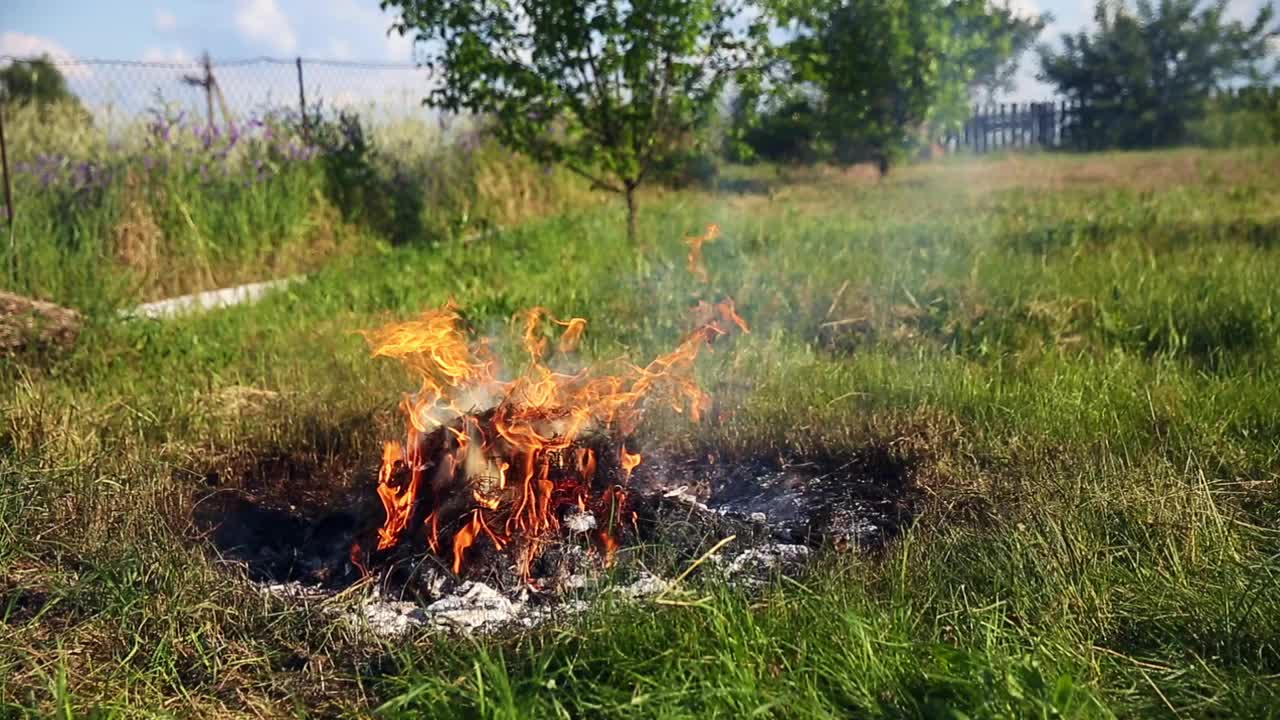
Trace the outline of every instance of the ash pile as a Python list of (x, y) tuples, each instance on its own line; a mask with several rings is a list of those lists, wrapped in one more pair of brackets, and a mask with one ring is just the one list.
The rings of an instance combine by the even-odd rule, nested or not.
[[(484, 534), (463, 552), (460, 572), (454, 572), (451, 547), (432, 552), (424, 529), (389, 550), (369, 552), (364, 571), (351, 558), (351, 549), (376, 543), (383, 518), (380, 499), (366, 483), (337, 502), (308, 509), (254, 498), (250, 492), (221, 493), (222, 502), (205, 502), (204, 523), (220, 557), (246, 569), (260, 591), (290, 605), (320, 608), (334, 619), (387, 638), (421, 631), (500, 632), (567, 620), (601, 600), (651, 602), (679, 591), (671, 582), (696, 563), (688, 582), (699, 579), (749, 588), (775, 580), (779, 574), (801, 575), (812, 559), (827, 552), (874, 550), (895, 536), (910, 519), (909, 467), (874, 451), (855, 457), (781, 462), (776, 457), (713, 461), (704, 454), (670, 457), (657, 451), (633, 470), (627, 495), (628, 518), (613, 526), (614, 549), (600, 539), (610, 526), (607, 514), (565, 503), (556, 510), (555, 529), (541, 535), (541, 549), (524, 574), (509, 544), (500, 549)], [(445, 538), (467, 526), (472, 508), (461, 509), (437, 531)], [(625, 476), (620, 462), (597, 464), (600, 484)], [(604, 438), (597, 438), (596, 457), (621, 457)]]

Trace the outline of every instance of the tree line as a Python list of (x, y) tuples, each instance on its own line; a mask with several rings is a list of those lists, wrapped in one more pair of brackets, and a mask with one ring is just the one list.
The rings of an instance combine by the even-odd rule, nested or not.
[[(1097, 0), (1093, 26), (1048, 45), (1040, 38), (1051, 16), (1018, 13), (1000, 0), (452, 0), (381, 0), (382, 7), (398, 12), (392, 31), (413, 37), (420, 60), (440, 78), (425, 100), (436, 108), (486, 117), (499, 142), (540, 162), (559, 164), (626, 199), (629, 232), (634, 238), (639, 188), (645, 183), (678, 175), (702, 157), (719, 154), (737, 162), (876, 163), (883, 173), (919, 147), (962, 126), (973, 100), (1010, 90), (1021, 60), (1034, 48), (1039, 77), (1084, 110), (1073, 114), (1071, 133), (1090, 147), (1154, 147), (1185, 142), (1212, 111), (1215, 92), (1232, 85), (1269, 83), (1276, 76), (1280, 29), (1269, 1), (1247, 20), (1232, 15), (1227, 0)], [(0, 71), (0, 90), (9, 98), (69, 96), (56, 67), (40, 62), (12, 64)], [(1256, 114), (1280, 116), (1280, 107), (1262, 107)]]
[[(882, 173), (930, 137), (963, 123), (973, 97), (1009, 88), (1022, 55), (1035, 46), (1050, 16), (1020, 14), (991, 0), (564, 0), (385, 0), (381, 7), (400, 11), (394, 30), (413, 36), (425, 61), (442, 79), (427, 101), (440, 108), (491, 116), (500, 141), (541, 161), (559, 163), (627, 200), (629, 233), (634, 237), (638, 187), (699, 139), (700, 131), (716, 121), (723, 98), (732, 97), (721, 148), (731, 159), (878, 164)], [(1185, 141), (1190, 125), (1205, 112), (1211, 92), (1229, 82), (1267, 82), (1277, 69), (1264, 67), (1279, 34), (1269, 2), (1249, 22), (1231, 17), (1226, 0), (1098, 0), (1093, 28), (1062, 37), (1060, 46), (1038, 45), (1039, 77), (1089, 108), (1074, 132), (1090, 135), (1090, 147), (1149, 147)]]

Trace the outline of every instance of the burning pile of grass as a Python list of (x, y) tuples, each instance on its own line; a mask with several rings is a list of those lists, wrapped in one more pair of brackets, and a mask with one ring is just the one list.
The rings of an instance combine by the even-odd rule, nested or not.
[[(465, 573), (469, 555), (481, 545), (508, 555), (513, 571), (524, 581), (533, 580), (533, 566), (547, 544), (562, 527), (591, 535), (593, 548), (607, 565), (611, 560), (623, 528), (636, 522), (628, 501), (630, 477), (643, 458), (627, 444), (649, 407), (663, 404), (697, 422), (710, 402), (693, 377), (694, 362), (705, 347), (734, 330), (748, 331), (730, 299), (714, 305), (701, 305), (698, 314), (705, 319), (674, 349), (642, 367), (621, 361), (611, 368), (590, 367), (574, 372), (554, 370), (550, 361), (573, 354), (587, 326), (584, 318), (558, 319), (541, 307), (523, 315), (523, 345), (528, 364), (513, 380), (502, 380), (490, 344), (470, 336), (456, 307), (451, 305), (366, 333), (375, 356), (398, 359), (421, 380), (421, 387), (401, 403), (408, 424), (404, 442), (386, 442), (377, 488), (386, 516), (375, 538), (356, 540), (350, 558), (364, 573), (399, 551), (426, 552), (447, 560), (455, 575)], [(560, 329), (554, 345), (547, 329)]]

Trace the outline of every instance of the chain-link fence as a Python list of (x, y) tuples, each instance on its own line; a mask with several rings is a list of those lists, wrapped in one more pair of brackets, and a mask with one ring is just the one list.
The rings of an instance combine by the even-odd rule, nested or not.
[(431, 72), (413, 64), (294, 58), (259, 58), (224, 61), (205, 58), (186, 62), (148, 62), (94, 59), (42, 59), (0, 56), (0, 65), (52, 66), (65, 80), (66, 87), (104, 128), (128, 124), (153, 111), (182, 112), (210, 125), (232, 123), (273, 112), (298, 112), (304, 103), (310, 112), (328, 109), (356, 109), (369, 123), (434, 118), (438, 116), (421, 103), (431, 88)]

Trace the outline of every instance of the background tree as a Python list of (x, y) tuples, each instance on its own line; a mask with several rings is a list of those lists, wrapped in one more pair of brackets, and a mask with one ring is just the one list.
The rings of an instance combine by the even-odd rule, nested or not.
[(415, 36), (427, 66), (439, 71), (442, 82), (427, 99), (434, 107), (494, 116), (498, 141), (541, 162), (560, 163), (599, 186), (626, 197), (629, 237), (636, 238), (637, 190), (652, 170), (676, 150), (690, 131), (708, 119), (729, 77), (749, 66), (751, 44), (762, 36), (760, 25), (744, 22), (739, 8), (718, 0), (633, 0), (625, 4), (606, 0), (384, 0), (381, 6), (399, 8), (402, 17), (392, 28)]
[(825, 159), (845, 163), (875, 160), (885, 173), (892, 159), (922, 140), (922, 129), (963, 123), (971, 96), (982, 87), (993, 89), (1009, 85), (1020, 53), (1030, 46), (1044, 25), (1044, 17), (1019, 17), (1006, 7), (992, 5), (986, 0), (775, 0), (768, 7), (772, 21), (792, 38), (778, 48), (780, 74), (772, 83), (774, 90), (755, 98), (747, 97), (738, 108), (739, 139), (765, 158), (780, 150), (800, 159)]
[(14, 61), (0, 69), (0, 91), (6, 99), (16, 103), (36, 103), (42, 105), (65, 103), (80, 105), (77, 97), (70, 92), (64, 76), (47, 55), (35, 59)]
[(1016, 89), (1016, 76), (1022, 60), (1035, 45), (1047, 23), (1052, 21), (1051, 14), (1022, 15), (1007, 5), (959, 2), (952, 9), (953, 32), (967, 40), (960, 47), (961, 57), (951, 59), (972, 70), (972, 78), (969, 82), (970, 95), (982, 95), (990, 98), (1002, 93), (1013, 93)]
[(1273, 73), (1263, 65), (1269, 52), (1268, 42), (1280, 29), (1270, 26), (1275, 14), (1272, 5), (1263, 6), (1250, 24), (1227, 18), (1227, 0), (1205, 3), (1200, 0), (1141, 0), (1132, 7), (1123, 2), (1096, 4), (1094, 30), (1063, 35), (1061, 52), (1045, 46), (1040, 47), (1041, 78), (1056, 85), (1060, 92), (1081, 104), (1081, 111), (1073, 119), (1072, 132), (1090, 147), (1149, 147), (1181, 143), (1188, 139), (1190, 127), (1204, 115), (1211, 93), (1232, 81), (1263, 82)]

